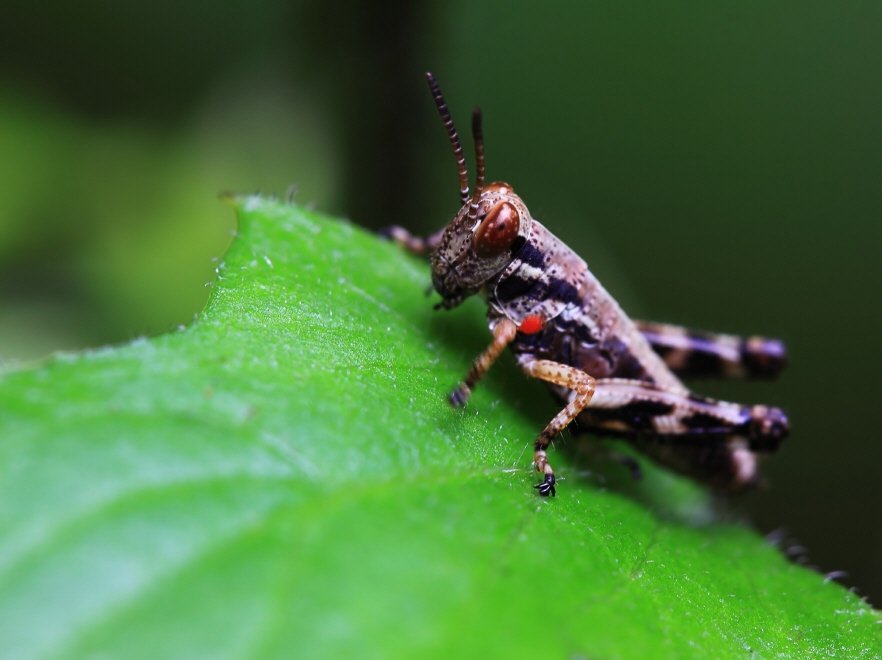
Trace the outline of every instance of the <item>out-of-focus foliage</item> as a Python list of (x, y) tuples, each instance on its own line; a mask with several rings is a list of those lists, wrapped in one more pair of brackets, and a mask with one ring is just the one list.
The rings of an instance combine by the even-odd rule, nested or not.
[(0, 269), (4, 274), (0, 304), (0, 358), (33, 357), (55, 349), (102, 342), (143, 333), (156, 333), (191, 319), (206, 298), (216, 260), (228, 244), (233, 227), (217, 200), (223, 182), (234, 182), (243, 189), (284, 191), (296, 181), (302, 195), (317, 200), (327, 199), (333, 186), (336, 155), (327, 127), (308, 102), (289, 93), (272, 78), (231, 83), (205, 102), (186, 127), (170, 132), (128, 121), (98, 126), (64, 116), (36, 102), (8, 96), (0, 98), (0, 175), (5, 189), (0, 201)]

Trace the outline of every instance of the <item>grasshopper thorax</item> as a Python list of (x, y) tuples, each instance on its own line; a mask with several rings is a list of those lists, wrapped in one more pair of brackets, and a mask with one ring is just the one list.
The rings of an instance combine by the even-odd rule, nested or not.
[(479, 291), (483, 285), (503, 270), (512, 260), (526, 242), (532, 221), (529, 211), (508, 183), (494, 182), (479, 189), (461, 209), (446, 228), (439, 244), (432, 256), (433, 286), (443, 298), (440, 307), (449, 309), (461, 303), (466, 297)]

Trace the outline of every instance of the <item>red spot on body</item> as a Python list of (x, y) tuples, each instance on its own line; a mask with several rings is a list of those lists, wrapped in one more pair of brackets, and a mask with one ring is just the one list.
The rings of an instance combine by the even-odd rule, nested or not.
[(535, 334), (541, 331), (544, 327), (545, 323), (543, 318), (538, 315), (530, 315), (525, 317), (518, 327), (518, 331), (523, 334)]

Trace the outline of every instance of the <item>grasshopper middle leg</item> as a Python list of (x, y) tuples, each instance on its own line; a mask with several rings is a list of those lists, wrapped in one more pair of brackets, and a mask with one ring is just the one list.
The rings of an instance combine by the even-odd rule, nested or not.
[(537, 471), (544, 475), (543, 481), (535, 486), (541, 496), (555, 495), (555, 476), (547, 458), (547, 448), (554, 438), (576, 418), (589, 404), (595, 392), (595, 379), (583, 371), (574, 367), (553, 361), (523, 357), (519, 360), (522, 370), (529, 376), (543, 380), (554, 385), (573, 392), (567, 404), (548, 424), (536, 438), (534, 449), (534, 463)]

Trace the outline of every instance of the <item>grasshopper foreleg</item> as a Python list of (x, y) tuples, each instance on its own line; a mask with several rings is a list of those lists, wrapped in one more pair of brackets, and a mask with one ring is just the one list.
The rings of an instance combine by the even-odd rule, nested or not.
[(493, 338), (490, 344), (474, 361), (464, 380), (449, 395), (449, 402), (456, 407), (460, 407), (466, 404), (475, 385), (482, 378), (508, 345), (513, 341), (517, 333), (517, 326), (510, 319), (503, 319), (493, 327)]

